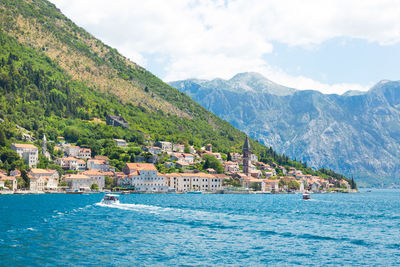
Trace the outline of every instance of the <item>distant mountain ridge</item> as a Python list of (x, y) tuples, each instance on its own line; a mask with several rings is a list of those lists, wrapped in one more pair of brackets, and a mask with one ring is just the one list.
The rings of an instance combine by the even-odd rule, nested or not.
[(233, 92), (247, 92), (268, 93), (276, 95), (290, 95), (294, 93), (296, 89), (291, 88), (280, 85), (273, 82), (258, 73), (252, 72), (247, 72), (245, 73), (240, 73), (228, 80), (218, 79), (209, 80), (195, 79), (190, 79), (180, 82), (186, 82), (198, 84), (202, 87), (207, 88), (216, 88)]
[[(311, 166), (316, 168), (323, 167), (329, 168), (357, 178), (361, 185), (399, 184), (400, 158), (400, 82), (383, 80), (366, 92), (359, 92), (349, 91), (342, 95), (330, 94), (323, 94), (317, 91), (305, 90), (286, 89), (281, 93), (275, 91), (281, 88), (271, 81), (271, 87), (259, 88), (227, 88), (234, 81), (236, 85), (244, 84), (249, 87), (265, 83), (255, 81), (260, 76), (252, 73), (242, 73), (227, 81), (215, 79), (224, 86), (217, 86), (214, 80), (197, 82), (193, 80), (178, 81), (169, 83), (174, 87), (186, 93), (203, 106), (214, 113), (268, 146), (274, 147), (277, 151), (306, 162)], [(268, 80), (263, 77), (259, 81)]]

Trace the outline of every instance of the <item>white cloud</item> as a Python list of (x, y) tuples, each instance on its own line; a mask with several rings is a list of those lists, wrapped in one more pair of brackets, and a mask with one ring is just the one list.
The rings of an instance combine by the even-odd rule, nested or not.
[(262, 56), (273, 51), (272, 41), (284, 43), (290, 46), (314, 46), (333, 38), (340, 37), (358, 38), (384, 45), (388, 45), (400, 42), (400, 1), (388, 0), (366, 0), (362, 1), (336, 0), (327, 1), (313, 0), (294, 1), (284, 0), (275, 1), (243, 0), (226, 1), (220, 0), (209, 1), (195, 0), (182, 1), (178, 0), (113, 0), (52, 0), (67, 16), (109, 45), (115, 47), (132, 60), (145, 66), (148, 62), (144, 55), (161, 55), (165, 59), (165, 80), (185, 79), (190, 77), (205, 78), (221, 77), (228, 78), (239, 72), (248, 71), (258, 71), (270, 79), (281, 84), (301, 89), (315, 89), (325, 92), (335, 92), (340, 93), (349, 89), (365, 90), (366, 88), (356, 84), (324, 84), (306, 77), (289, 75), (264, 61)]

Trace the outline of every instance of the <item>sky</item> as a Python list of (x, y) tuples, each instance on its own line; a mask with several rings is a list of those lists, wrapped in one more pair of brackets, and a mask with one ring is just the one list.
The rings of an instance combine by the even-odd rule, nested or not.
[(240, 72), (258, 72), (274, 82), (298, 89), (312, 89), (327, 93), (341, 94), (349, 90), (367, 90), (381, 80), (400, 80), (400, 1), (396, 0), (278, 0), (144, 0), (50, 0), (69, 18), (105, 43), (115, 48), (126, 57), (144, 67), (167, 82), (192, 78), (208, 79), (219, 78), (228, 79)]

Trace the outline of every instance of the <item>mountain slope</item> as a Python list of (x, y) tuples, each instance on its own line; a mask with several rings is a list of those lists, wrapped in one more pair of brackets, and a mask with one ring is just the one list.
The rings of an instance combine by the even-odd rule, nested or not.
[(187, 80), (170, 83), (175, 87), (186, 93), (206, 108), (256, 139), (261, 141), (267, 145), (274, 147), (277, 151), (307, 162), (309, 166), (317, 168), (324, 167), (339, 171), (347, 175), (356, 177), (365, 184), (371, 185), (399, 183), (398, 174), (400, 170), (400, 82), (383, 81), (372, 88), (369, 92), (361, 93), (350, 92), (343, 95), (326, 95), (316, 91), (296, 91), (288, 95), (283, 95), (246, 89), (233, 91), (218, 87), (208, 87), (207, 80), (197, 84), (194, 80)]

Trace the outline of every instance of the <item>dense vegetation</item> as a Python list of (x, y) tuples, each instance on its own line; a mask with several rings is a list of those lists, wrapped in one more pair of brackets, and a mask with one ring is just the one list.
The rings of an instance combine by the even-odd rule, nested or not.
[[(245, 135), (231, 125), (207, 111), (184, 94), (164, 83), (149, 72), (124, 58), (115, 50), (103, 44), (75, 25), (58, 11), (54, 5), (44, 0), (25, 1), (21, 0), (0, 0), (1, 29), (0, 35), (0, 118), (4, 120), (0, 130), (6, 136), (1, 153), (3, 168), (9, 169), (22, 166), (10, 166), (13, 155), (8, 148), (11, 142), (22, 139), (23, 130), (15, 128), (17, 124), (27, 130), (36, 140), (37, 145), (45, 133), (50, 141), (56, 141), (57, 136), (64, 136), (67, 140), (92, 149), (93, 154), (103, 154), (109, 156), (113, 165), (120, 169), (125, 162), (134, 160), (140, 152), (140, 146), (152, 141), (162, 140), (189, 145), (198, 148), (208, 143), (212, 144), (215, 151), (226, 153), (240, 151)], [(250, 140), (253, 153), (258, 154), (263, 162), (273, 162), (302, 169), (309, 173), (318, 174), (305, 165), (278, 154), (254, 140)], [(131, 87), (122, 89), (118, 86), (106, 90), (89, 78), (85, 79), (76, 75), (79, 71), (101, 75), (103, 70), (109, 71), (99, 78), (112, 77), (114, 71), (118, 76), (109, 80), (118, 85), (122, 80)], [(108, 126), (103, 123), (108, 114), (122, 114), (130, 124), (129, 129)], [(29, 22), (22, 21), (34, 31), (40, 28), (39, 34), (32, 36), (24, 29), (17, 26), (16, 20), (20, 15)], [(78, 68), (81, 62), (74, 61), (75, 69), (68, 66), (64, 58), (70, 56), (86, 60), (84, 70)], [(131, 143), (131, 147), (126, 150), (116, 147), (113, 138), (122, 138)], [(49, 52), (56, 44), (69, 51), (58, 57)], [(54, 42), (41, 45), (43, 36), (52, 36)], [(209, 159), (206, 163), (206, 167), (215, 167), (219, 173), (222, 169)], [(133, 96), (123, 97), (129, 88), (136, 90)], [(49, 166), (42, 156), (40, 166)], [(48, 149), (54, 155), (51, 144)], [(159, 101), (162, 106), (155, 106)], [(32, 40), (25, 36), (36, 38)]]

